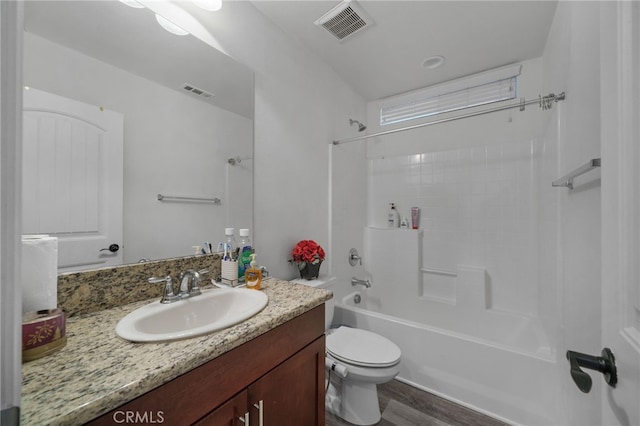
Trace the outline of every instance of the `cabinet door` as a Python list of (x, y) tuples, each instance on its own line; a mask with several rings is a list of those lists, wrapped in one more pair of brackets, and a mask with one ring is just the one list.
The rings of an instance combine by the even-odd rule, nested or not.
[(244, 423), (241, 419), (246, 419), (245, 415), (247, 412), (247, 390), (241, 392), (219, 407), (194, 424), (198, 426), (237, 426), (244, 425)]
[(324, 384), (325, 372), (324, 368), (325, 344), (323, 335), (261, 378), (248, 388), (249, 402), (249, 407), (251, 418), (251, 426), (301, 426), (324, 426), (325, 421), (324, 400)]

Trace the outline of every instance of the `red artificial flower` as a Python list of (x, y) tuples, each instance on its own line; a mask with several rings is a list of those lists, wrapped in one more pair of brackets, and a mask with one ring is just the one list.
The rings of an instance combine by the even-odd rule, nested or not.
[(313, 240), (302, 240), (296, 244), (291, 253), (292, 261), (297, 263), (306, 262), (312, 263), (314, 264), (323, 261), (325, 257), (325, 253), (322, 247)]

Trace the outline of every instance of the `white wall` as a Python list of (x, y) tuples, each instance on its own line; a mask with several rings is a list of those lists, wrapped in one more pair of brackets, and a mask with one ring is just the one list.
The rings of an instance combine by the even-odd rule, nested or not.
[[(366, 224), (367, 212), (367, 162), (365, 157), (366, 147), (366, 140), (331, 147), (331, 225), (332, 251), (335, 255), (332, 266), (332, 274), (340, 279), (341, 287), (336, 292), (336, 298), (342, 297), (343, 293), (351, 289), (349, 282), (352, 277), (363, 279), (368, 278), (367, 264), (371, 261), (365, 256), (364, 237), (364, 228)], [(351, 247), (356, 249), (362, 260), (362, 264), (358, 263), (354, 266), (349, 265), (348, 258)], [(349, 136), (349, 132), (346, 128), (342, 134)], [(351, 137), (354, 131), (355, 127), (351, 129)]]
[[(208, 241), (214, 243), (223, 240), (224, 227), (247, 228), (252, 226), (251, 191), (252, 176), (248, 160), (235, 167), (228, 165), (227, 159), (234, 156), (248, 157), (252, 155), (252, 120), (213, 106), (34, 35), (25, 33), (25, 84), (53, 93), (123, 113), (125, 122), (124, 139), (124, 237), (123, 246), (125, 263), (135, 262), (142, 258), (155, 259), (193, 254), (192, 246)], [(156, 200), (157, 194), (213, 198), (222, 198), (222, 205), (162, 202)]]
[[(327, 250), (327, 260), (320, 273), (329, 273), (331, 264), (346, 262), (350, 242), (345, 242), (345, 247), (330, 245), (330, 217), (332, 212), (329, 199), (330, 165), (330, 141), (352, 134), (355, 130), (349, 127), (348, 119), (364, 117), (364, 100), (329, 67), (315, 55), (277, 27), (248, 2), (229, 2), (224, 4), (226, 21), (214, 23), (215, 17), (205, 23), (219, 43), (231, 56), (252, 68), (255, 73), (255, 226), (254, 239), (259, 263), (267, 266), (273, 276), (286, 279), (296, 277), (296, 268), (288, 263), (292, 247), (301, 239), (314, 239)], [(356, 214), (363, 214), (364, 207), (361, 203)], [(361, 239), (361, 228), (355, 238)]]

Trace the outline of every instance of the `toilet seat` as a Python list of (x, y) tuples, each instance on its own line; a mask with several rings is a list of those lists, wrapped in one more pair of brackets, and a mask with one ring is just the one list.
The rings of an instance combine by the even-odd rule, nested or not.
[(365, 367), (387, 367), (395, 365), (399, 363), (401, 355), (401, 351), (394, 343), (382, 336), (365, 330), (342, 326), (335, 329), (329, 330), (326, 337), (326, 344), (327, 352), (336, 359), (353, 365)]

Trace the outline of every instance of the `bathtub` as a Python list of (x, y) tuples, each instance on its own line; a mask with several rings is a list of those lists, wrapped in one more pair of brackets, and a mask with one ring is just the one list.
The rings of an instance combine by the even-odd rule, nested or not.
[(557, 378), (562, 374), (568, 375), (557, 361), (557, 355), (538, 321), (534, 318), (487, 310), (464, 310), (416, 297), (395, 306), (386, 304), (370, 288), (349, 294), (336, 301), (333, 325), (345, 325), (369, 330), (388, 338), (398, 345), (402, 351), (401, 369), (398, 380), (440, 396), (511, 424), (544, 425), (560, 423), (562, 382)]

